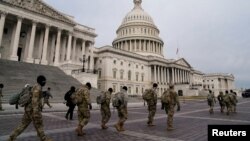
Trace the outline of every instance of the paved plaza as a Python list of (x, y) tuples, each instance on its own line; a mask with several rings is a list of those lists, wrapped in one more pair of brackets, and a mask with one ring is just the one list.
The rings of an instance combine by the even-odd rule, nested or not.
[[(112, 110), (112, 116), (108, 124), (109, 128), (103, 131), (100, 127), (101, 116), (97, 105), (94, 104), (94, 110), (91, 111), (91, 118), (89, 124), (84, 128), (86, 135), (82, 137), (77, 136), (74, 130), (77, 124), (77, 117), (75, 111), (74, 119), (73, 121), (69, 121), (64, 118), (66, 109), (66, 106), (62, 104), (53, 104), (53, 109), (45, 109), (43, 113), (45, 133), (56, 141), (78, 141), (82, 140), (89, 141), (177, 141), (181, 140), (190, 141), (207, 141), (207, 125), (213, 124), (240, 125), (250, 124), (250, 99), (239, 99), (238, 107), (237, 108), (238, 112), (228, 116), (225, 114), (220, 113), (218, 103), (216, 103), (215, 109), (215, 113), (212, 115), (209, 114), (207, 104), (205, 100), (195, 101), (189, 101), (181, 102), (181, 111), (175, 113), (174, 122), (175, 131), (166, 131), (166, 116), (163, 110), (160, 109), (160, 105), (158, 105), (157, 113), (155, 117), (155, 122), (156, 126), (150, 127), (146, 126), (147, 118), (147, 108), (143, 106), (143, 103), (130, 103), (128, 112), (129, 116), (125, 126), (126, 131), (124, 132), (118, 133), (113, 127), (117, 120), (117, 112)], [(5, 141), (10, 133), (17, 125), (20, 121), (23, 109), (15, 110), (14, 106), (5, 108), (7, 108), (4, 112), (0, 112), (0, 141)], [(35, 141), (39, 140), (32, 124), (19, 136), (17, 141)]]

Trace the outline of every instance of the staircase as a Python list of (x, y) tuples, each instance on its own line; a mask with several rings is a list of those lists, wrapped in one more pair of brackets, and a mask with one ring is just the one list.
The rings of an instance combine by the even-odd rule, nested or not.
[[(66, 74), (61, 70), (57, 67), (44, 65), (34, 64), (22, 62), (13, 61), (0, 59), (0, 83), (4, 83), (3, 93), (4, 97), (3, 98), (3, 103), (8, 103), (9, 98), (14, 94), (19, 93), (26, 83), (33, 85), (36, 84), (36, 79), (38, 75), (44, 75), (48, 81), (43, 89), (43, 91), (47, 90), (47, 86), (51, 88), (51, 94), (53, 95), (53, 99), (49, 100), (52, 102), (60, 102), (60, 103), (64, 101), (64, 94), (69, 90), (71, 86), (75, 86), (77, 88), (81, 87), (81, 83), (71, 76)], [(100, 91), (94, 88), (91, 91), (91, 97), (92, 101), (95, 101), (95, 97), (100, 93)]]

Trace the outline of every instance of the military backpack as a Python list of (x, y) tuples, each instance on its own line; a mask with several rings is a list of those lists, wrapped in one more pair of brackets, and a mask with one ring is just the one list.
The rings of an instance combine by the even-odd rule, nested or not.
[(146, 89), (142, 95), (142, 98), (147, 101), (151, 99), (153, 99), (154, 93), (155, 92), (151, 89)]
[(105, 102), (104, 93), (103, 91), (101, 94), (96, 97), (96, 100), (97, 104), (101, 104)]
[(122, 94), (119, 92), (117, 93), (116, 93), (112, 99), (112, 103), (113, 107), (117, 107), (116, 108), (121, 106), (122, 102), (120, 97), (122, 97), (120, 95)]
[(22, 107), (26, 106), (27, 104), (31, 103), (32, 99), (32, 91), (31, 93), (32, 87), (30, 86), (26, 87), (21, 91), (23, 92), (13, 95), (9, 100), (9, 104), (12, 105), (18, 104), (19, 105)]
[(161, 101), (166, 104), (169, 104), (171, 100), (169, 91), (165, 91), (162, 95), (161, 97)]

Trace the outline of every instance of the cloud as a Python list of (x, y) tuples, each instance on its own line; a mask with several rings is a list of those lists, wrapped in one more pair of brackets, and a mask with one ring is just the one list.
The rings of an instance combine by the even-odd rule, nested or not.
[[(177, 0), (143, 0), (142, 7), (153, 19), (160, 32), (160, 36), (165, 42), (165, 48), (164, 53), (167, 58), (176, 58), (176, 49), (178, 46), (180, 55), (186, 59), (194, 68), (206, 73), (222, 72), (235, 74), (236, 80), (237, 87), (250, 87), (250, 75), (247, 74), (250, 72), (249, 53), (250, 55), (250, 17), (249, 19), (250, 11), (249, 7), (250, 5), (250, 0)], [(116, 31), (125, 16), (133, 7), (133, 0), (49, 0), (45, 0), (45, 1), (61, 11), (74, 16), (79, 23), (95, 28), (98, 35), (95, 45), (98, 47), (106, 45), (111, 45), (113, 40), (116, 36)]]

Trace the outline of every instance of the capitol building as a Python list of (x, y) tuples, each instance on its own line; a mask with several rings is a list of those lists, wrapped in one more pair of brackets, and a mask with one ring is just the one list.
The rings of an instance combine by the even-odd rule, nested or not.
[(123, 86), (127, 86), (129, 95), (140, 95), (148, 88), (152, 87), (152, 83), (157, 83), (159, 97), (167, 88), (170, 83), (175, 84), (175, 90), (179, 93), (186, 95), (198, 95), (200, 91), (211, 89), (217, 94), (221, 91), (235, 89), (234, 82), (234, 77), (232, 74), (218, 73), (206, 74), (201, 71), (196, 70), (183, 58), (176, 59), (166, 58), (163, 53), (167, 45), (160, 37), (160, 31), (150, 15), (142, 8), (142, 0), (134, 0), (134, 6), (130, 12), (124, 17), (116, 32), (116, 37), (110, 46), (95, 47), (95, 39), (98, 33), (95, 33), (95, 29), (75, 22), (73, 17), (60, 12), (47, 4), (42, 0), (0, 0), (0, 12), (1, 16), (0, 23), (0, 58), (10, 60), (46, 65), (56, 66), (63, 70), (66, 74), (71, 75), (83, 83), (89, 81), (96, 87), (101, 90), (106, 90), (111, 87), (115, 92), (120, 91)]

